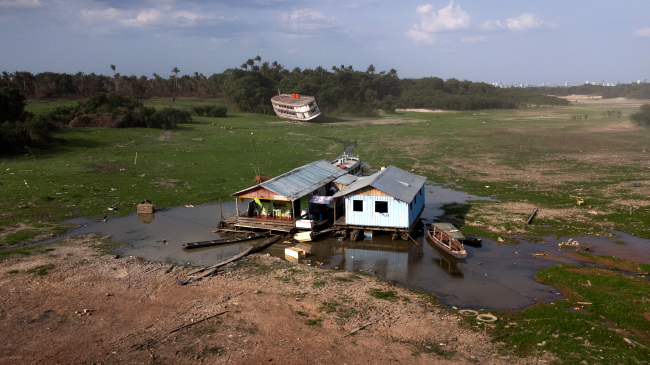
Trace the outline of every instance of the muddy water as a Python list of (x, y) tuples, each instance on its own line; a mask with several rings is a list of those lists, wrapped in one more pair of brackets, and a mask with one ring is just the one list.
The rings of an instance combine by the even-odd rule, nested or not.
[[(534, 303), (538, 299), (548, 302), (562, 298), (552, 286), (539, 284), (533, 280), (535, 271), (559, 262), (586, 265), (566, 255), (576, 249), (558, 249), (558, 243), (567, 238), (556, 240), (549, 237), (539, 243), (523, 242), (519, 245), (505, 245), (485, 239), (481, 247), (466, 247), (468, 258), (459, 262), (443, 253), (424, 235), (416, 237), (417, 244), (412, 241), (392, 241), (389, 235), (381, 235), (361, 241), (353, 242), (346, 240), (341, 242), (334, 238), (324, 237), (312, 243), (311, 265), (348, 271), (363, 270), (386, 280), (393, 281), (405, 286), (435, 293), (444, 305), (472, 309), (522, 309)], [(135, 213), (119, 218), (108, 217), (107, 222), (99, 222), (94, 219), (79, 218), (63, 222), (81, 226), (68, 232), (66, 236), (94, 233), (111, 236), (111, 241), (125, 241), (129, 246), (117, 250), (123, 256), (139, 256), (148, 261), (164, 261), (176, 264), (207, 265), (217, 263), (240, 252), (257, 241), (192, 250), (183, 250), (182, 243), (221, 238), (218, 234), (211, 233), (220, 219), (220, 204), (206, 204), (192, 207), (175, 207), (159, 211), (153, 216), (139, 216)], [(590, 237), (576, 238), (581, 243), (591, 247), (595, 254), (604, 254), (645, 262), (650, 262), (650, 241), (616, 231), (627, 244), (617, 246), (612, 238)], [(426, 207), (422, 216), (428, 223), (442, 214), (441, 205), (454, 202), (462, 204), (472, 200), (485, 199), (447, 188), (438, 184), (426, 183)], [(288, 246), (280, 241), (263, 252), (290, 260), (283, 252)], [(224, 217), (234, 216), (236, 212), (235, 202), (222, 203)], [(540, 253), (544, 251), (550, 254), (545, 258), (533, 257), (531, 253)], [(241, 210), (246, 205), (239, 203)]]
[[(211, 240), (221, 238), (219, 234), (211, 232), (217, 225), (220, 220), (220, 206), (218, 203), (200, 205), (189, 207), (184, 206), (169, 208), (158, 211), (152, 215), (139, 215), (134, 213), (118, 218), (108, 217), (106, 222), (100, 222), (96, 219), (82, 218), (68, 220), (61, 223), (79, 225), (80, 227), (69, 231), (63, 236), (44, 242), (51, 242), (65, 237), (89, 234), (110, 235), (110, 240), (116, 242), (124, 242), (129, 245), (116, 251), (123, 256), (139, 256), (148, 261), (164, 261), (179, 265), (183, 264), (200, 265), (219, 263), (222, 259), (235, 255), (249, 246), (242, 244), (220, 246), (208, 249), (183, 250), (182, 243)], [(231, 201), (222, 203), (223, 216), (227, 218), (236, 215), (235, 202)], [(247, 206), (246, 202), (239, 205), (240, 210)]]

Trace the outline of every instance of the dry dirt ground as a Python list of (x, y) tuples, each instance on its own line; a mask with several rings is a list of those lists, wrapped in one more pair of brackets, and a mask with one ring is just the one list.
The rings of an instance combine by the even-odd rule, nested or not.
[[(0, 364), (226, 364), (314, 364), (417, 364), (421, 363), (454, 364), (480, 363), (491, 364), (543, 364), (552, 359), (508, 358), (496, 355), (498, 346), (461, 320), (458, 314), (446, 310), (424, 295), (391, 285), (366, 274), (325, 270), (292, 263), (264, 255), (253, 255), (215, 276), (185, 285), (179, 285), (192, 269), (161, 263), (146, 263), (137, 258), (116, 258), (100, 246), (101, 238), (81, 237), (42, 247), (40, 254), (4, 258), (0, 275)], [(373, 289), (395, 293), (393, 300), (378, 299), (368, 293)], [(367, 327), (350, 336), (344, 336), (364, 323)], [(200, 320), (224, 311), (228, 312), (204, 321)], [(184, 325), (192, 325), (174, 332), (170, 331)]]

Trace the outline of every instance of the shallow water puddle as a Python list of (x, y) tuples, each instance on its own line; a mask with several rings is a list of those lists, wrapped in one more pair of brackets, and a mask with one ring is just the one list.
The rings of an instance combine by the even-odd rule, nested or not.
[[(435, 293), (444, 305), (468, 309), (522, 309), (542, 299), (547, 302), (562, 298), (552, 286), (537, 283), (533, 279), (536, 270), (560, 263), (591, 265), (574, 259), (566, 254), (576, 249), (558, 249), (557, 244), (563, 240), (550, 237), (539, 243), (522, 242), (518, 245), (508, 245), (484, 239), (481, 247), (466, 247), (468, 258), (460, 261), (443, 254), (424, 234), (415, 238), (418, 243), (411, 241), (391, 240), (390, 235), (379, 235), (370, 239), (354, 242), (324, 236), (312, 243), (311, 265), (349, 271), (361, 270), (408, 287)], [(108, 218), (107, 222), (98, 222), (94, 219), (80, 218), (62, 222), (82, 226), (68, 232), (64, 237), (94, 233), (111, 236), (111, 241), (125, 241), (129, 246), (118, 249), (122, 256), (139, 256), (148, 261), (163, 261), (175, 264), (208, 265), (217, 263), (240, 252), (256, 241), (189, 250), (182, 249), (182, 243), (217, 239), (221, 236), (211, 232), (220, 220), (220, 207), (218, 203), (186, 207), (174, 207), (159, 211), (152, 217), (139, 217), (135, 213), (119, 218)], [(597, 237), (576, 238), (580, 243), (591, 247), (595, 254), (603, 254), (645, 262), (650, 261), (650, 242), (618, 231), (626, 245), (613, 244), (613, 238)], [(442, 185), (426, 182), (426, 204), (422, 217), (428, 223), (443, 214), (442, 205), (455, 202), (461, 204), (477, 199), (490, 200), (447, 188)], [(291, 247), (282, 240), (263, 252), (293, 261), (291, 257), (285, 257), (284, 248)], [(222, 203), (224, 218), (236, 215), (235, 202)], [(546, 251), (550, 255), (536, 258), (530, 254)], [(246, 202), (238, 204), (241, 210), (246, 206)], [(45, 242), (57, 241), (62, 237), (58, 237)]]

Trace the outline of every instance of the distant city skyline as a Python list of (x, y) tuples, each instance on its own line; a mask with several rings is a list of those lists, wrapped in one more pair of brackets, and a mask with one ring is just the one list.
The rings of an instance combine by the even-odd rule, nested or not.
[(189, 0), (114, 0), (0, 0), (0, 50), (0, 71), (55, 72), (113, 74), (108, 65), (116, 64), (116, 71), (123, 75), (159, 75), (168, 77), (174, 67), (179, 67), (181, 75), (199, 72), (206, 76), (239, 66), (248, 59), (261, 55), (263, 61), (277, 61), (289, 69), (352, 65), (354, 69), (364, 71), (371, 63), (378, 71), (396, 69), (401, 78), (439, 77), (445, 79), (530, 84), (574, 85), (586, 82), (627, 83), (650, 78), (650, 2), (626, 1), (558, 1), (506, 0), (495, 3), (475, 0), (393, 2), (385, 0), (326, 1), (246, 0)]

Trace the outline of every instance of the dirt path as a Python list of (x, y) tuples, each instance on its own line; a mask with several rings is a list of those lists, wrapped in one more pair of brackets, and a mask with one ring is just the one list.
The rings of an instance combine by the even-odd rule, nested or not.
[[(137, 258), (117, 258), (94, 246), (99, 240), (87, 237), (80, 239), (71, 238), (43, 248), (39, 254), (6, 258), (1, 265), (0, 282), (0, 364), (116, 363), (187, 364), (203, 363), (216, 364), (298, 364), (302, 363), (343, 364), (417, 364), (421, 363), (454, 364), (481, 362), (488, 364), (535, 363), (536, 359), (506, 359), (496, 355), (497, 346), (478, 331), (474, 331), (457, 316), (421, 295), (362, 274), (319, 269), (291, 263), (272, 257), (254, 255), (216, 276), (204, 279), (195, 285), (178, 285), (191, 269), (159, 263), (145, 263)], [(223, 311), (227, 313), (169, 334), (171, 330)], [(374, 288), (388, 294), (389, 300), (376, 298), (369, 294)], [(353, 336), (343, 336), (365, 323), (373, 323)], [(27, 271), (40, 266), (42, 276)]]

